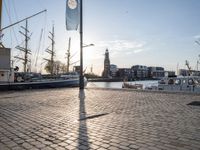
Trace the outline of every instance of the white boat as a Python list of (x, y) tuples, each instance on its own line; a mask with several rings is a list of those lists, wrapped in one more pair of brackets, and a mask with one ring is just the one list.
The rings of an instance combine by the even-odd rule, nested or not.
[(198, 76), (179, 76), (177, 77), (166, 77), (160, 80), (158, 84), (158, 87), (147, 88), (147, 90), (151, 89), (153, 90), (166, 91), (181, 92), (185, 92), (200, 93), (200, 77)]
[(122, 87), (123, 88), (137, 89), (143, 89), (143, 85), (141, 84), (133, 84), (125, 82), (123, 82)]

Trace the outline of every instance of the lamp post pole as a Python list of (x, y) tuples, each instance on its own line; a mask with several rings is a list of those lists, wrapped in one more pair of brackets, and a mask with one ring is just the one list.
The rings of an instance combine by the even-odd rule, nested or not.
[(84, 83), (83, 68), (83, 14), (82, 7), (83, 9), (82, 4), (82, 0), (80, 0), (80, 72), (79, 85), (79, 89), (84, 89)]

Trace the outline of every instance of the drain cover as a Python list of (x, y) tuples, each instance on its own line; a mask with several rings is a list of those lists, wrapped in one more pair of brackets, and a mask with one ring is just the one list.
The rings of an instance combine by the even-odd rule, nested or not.
[(200, 101), (194, 101), (188, 104), (186, 105), (199, 106), (200, 106)]

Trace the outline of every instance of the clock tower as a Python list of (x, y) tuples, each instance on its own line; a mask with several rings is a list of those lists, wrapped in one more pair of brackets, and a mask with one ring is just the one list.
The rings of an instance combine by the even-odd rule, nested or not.
[(110, 64), (109, 53), (108, 49), (106, 49), (104, 63), (104, 70), (102, 74), (103, 77), (105, 78), (109, 78), (110, 76)]

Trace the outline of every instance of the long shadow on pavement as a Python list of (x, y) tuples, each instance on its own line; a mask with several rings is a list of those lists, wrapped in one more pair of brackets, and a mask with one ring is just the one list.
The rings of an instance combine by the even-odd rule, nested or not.
[(85, 100), (85, 94), (84, 90), (80, 90), (79, 93), (79, 98), (80, 102), (79, 109), (79, 130), (78, 145), (78, 149), (80, 150), (89, 149), (89, 139), (87, 131), (87, 123), (85, 118), (86, 118)]

